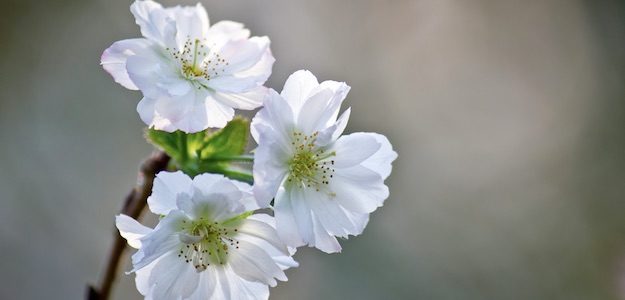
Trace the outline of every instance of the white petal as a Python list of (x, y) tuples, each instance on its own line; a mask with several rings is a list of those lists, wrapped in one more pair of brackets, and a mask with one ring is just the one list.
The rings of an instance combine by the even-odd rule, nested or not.
[(250, 34), (249, 30), (244, 28), (244, 25), (241, 23), (229, 21), (220, 21), (211, 26), (207, 35), (207, 44), (212, 45), (221, 45), (225, 44), (228, 40), (238, 40), (245, 39), (249, 38)]
[(136, 287), (140, 294), (146, 296), (152, 292), (153, 285), (150, 285), (149, 279), (152, 272), (157, 263), (160, 261), (160, 258), (154, 261), (141, 269), (138, 270), (134, 273), (136, 274), (135, 279), (135, 283)]
[(183, 220), (187, 220), (185, 215), (179, 211), (172, 211), (160, 221), (151, 233), (141, 238), (141, 249), (132, 256), (133, 270), (130, 272), (134, 272), (146, 266), (167, 253), (177, 250), (176, 248), (182, 246), (177, 232)]
[(335, 237), (329, 233), (327, 231), (323, 225), (320, 222), (315, 214), (313, 212), (313, 221), (314, 241), (308, 244), (326, 253), (335, 253), (340, 252), (342, 248)]
[(261, 61), (270, 45), (270, 40), (266, 37), (253, 37), (249, 39), (230, 40), (217, 50), (221, 58), (225, 60), (228, 64), (224, 69), (226, 74), (232, 74), (249, 69)]
[(160, 4), (150, 0), (136, 0), (130, 7), (131, 12), (135, 18), (136, 24), (140, 26), (141, 32), (143, 36), (164, 46), (168, 46), (173, 45), (176, 31), (176, 25), (174, 19), (163, 8)]
[(242, 195), (241, 199), (238, 201), (245, 207), (245, 211), (252, 211), (256, 210), (260, 208), (254, 196), (253, 191), (253, 187), (247, 183), (235, 180), (230, 180), (232, 184), (234, 184), (240, 191)]
[(210, 299), (215, 292), (215, 288), (217, 283), (216, 272), (214, 268), (210, 267), (205, 270), (199, 274), (199, 280), (198, 287), (191, 297), (190, 296), (189, 300), (203, 300)]
[(214, 99), (209, 96), (206, 100), (204, 104), (205, 113), (207, 117), (207, 122), (206, 127), (217, 128), (222, 128), (226, 126), (227, 122), (233, 119), (234, 115), (234, 111), (232, 107), (225, 105)]
[(277, 142), (266, 141), (255, 150), (253, 171), (254, 181), (254, 185), (253, 189), (256, 200), (260, 207), (268, 207), (271, 201), (276, 195), (278, 189), (282, 184), (286, 178), (287, 174), (287, 167), (283, 158), (287, 157), (286, 155), (277, 144)]
[(200, 276), (192, 265), (183, 261), (175, 252), (171, 252), (162, 258), (155, 266), (151, 273), (149, 281), (151, 285), (154, 285), (153, 295), (153, 299), (157, 300), (183, 299), (188, 297), (195, 292), (198, 286)]
[(260, 59), (250, 67), (246, 68), (241, 68), (235, 71), (226, 69), (224, 69), (225, 74), (212, 79), (207, 82), (209, 86), (219, 92), (230, 93), (244, 93), (263, 85), (271, 74), (273, 64), (275, 60), (271, 52), (269, 47), (266, 47)]
[(178, 85), (182, 79), (177, 70), (172, 64), (167, 57), (160, 53), (153, 47), (147, 47), (137, 51), (135, 55), (129, 56), (126, 61), (126, 69), (129, 77), (132, 81), (142, 92), (146, 97), (155, 98), (159, 98), (169, 94), (169, 85)]
[[(247, 234), (264, 240), (271, 244), (275, 248), (281, 251), (284, 256), (289, 254), (288, 250), (277, 234), (275, 227), (265, 222), (261, 221), (263, 219), (254, 219), (250, 217), (244, 221), (240, 228), (238, 229), (240, 233)], [(266, 215), (264, 216), (271, 217)]]
[[(299, 263), (292, 258), (294, 257), (288, 256), (277, 256), (272, 258), (274, 259), (274, 260), (282, 270), (285, 270), (291, 268), (298, 267)], [(294, 250), (297, 248), (291, 248)]]
[(315, 131), (321, 131), (331, 126), (335, 123), (342, 103), (350, 89), (350, 87), (344, 83), (332, 81), (324, 81), (319, 86), (312, 90), (308, 98), (303, 105), (301, 109), (302, 113), (298, 115), (298, 125), (303, 132), (309, 134)]
[(151, 232), (152, 228), (147, 227), (141, 224), (134, 219), (125, 215), (121, 214), (116, 216), (116, 226), (120, 232), (120, 235), (125, 238), (130, 246), (137, 249), (141, 248), (141, 243), (140, 239)]
[(340, 203), (333, 197), (324, 192), (319, 192), (309, 189), (305, 191), (308, 195), (306, 201), (318, 220), (328, 233), (334, 236), (347, 237), (349, 234), (354, 235), (360, 234), (361, 232), (346, 214), (340, 205)]
[(177, 209), (176, 200), (179, 194), (183, 194), (192, 195), (192, 179), (181, 171), (171, 172), (162, 171), (157, 174), (154, 183), (152, 194), (147, 200), (150, 209), (153, 213), (161, 215), (167, 215), (172, 209)]
[(298, 247), (305, 244), (299, 232), (298, 225), (296, 221), (296, 217), (293, 211), (292, 204), (284, 187), (280, 187), (275, 199), (274, 206), (274, 215), (276, 223), (276, 228), (281, 239), (284, 242), (291, 247)]
[[(234, 181), (227, 178), (220, 174), (205, 173), (197, 176), (193, 179), (193, 185), (195, 189), (204, 195), (222, 194), (231, 202), (239, 201), (243, 195), (242, 188), (244, 183), (235, 184)], [(198, 202), (197, 193), (194, 201)], [(211, 199), (207, 199), (204, 201), (211, 201)]]
[(282, 91), (281, 95), (291, 107), (296, 117), (297, 117), (303, 105), (308, 98), (312, 90), (316, 88), (319, 84), (315, 76), (309, 70), (299, 70), (290, 75), (286, 81)]
[(204, 130), (209, 127), (223, 127), (234, 117), (234, 110), (230, 107), (218, 102), (210, 96), (210, 94), (204, 90), (192, 89), (185, 95), (174, 97), (164, 97), (157, 100), (155, 106), (155, 112), (157, 115), (171, 123), (174, 128), (187, 133), (194, 133)]
[(375, 133), (354, 133), (354, 135), (368, 135), (374, 137), (381, 146), (379, 150), (374, 154), (363, 162), (362, 163), (363, 166), (376, 172), (381, 175), (382, 178), (385, 179), (389, 176), (392, 170), (392, 166), (391, 163), (398, 157), (397, 152), (393, 151), (392, 146), (386, 137), (383, 135)]
[(115, 81), (125, 87), (132, 90), (138, 90), (138, 88), (129, 77), (126, 68), (126, 64), (127, 58), (134, 55), (143, 49), (152, 45), (148, 40), (140, 38), (135, 39), (128, 39), (115, 42), (108, 48), (104, 51), (101, 57), (101, 64), (106, 71), (111, 74)]
[(267, 136), (279, 142), (284, 151), (290, 151), (291, 146), (290, 143), (292, 133), (295, 121), (291, 108), (282, 97), (273, 90), (270, 90), (268, 95), (264, 103), (264, 107), (258, 112), (252, 120), (251, 127), (251, 133), (257, 143), (261, 144), (261, 132), (265, 127)]
[(148, 127), (153, 128), (159, 130), (170, 132), (174, 132), (176, 129), (171, 122), (167, 119), (163, 117), (155, 110), (156, 100), (151, 98), (144, 97), (137, 105), (137, 110), (142, 120)]
[(245, 212), (245, 207), (241, 200), (244, 195), (238, 187), (230, 180), (221, 175), (207, 173), (198, 175), (194, 178), (193, 183), (195, 190), (193, 199), (194, 205), (194, 215), (198, 217), (205, 215), (209, 215), (212, 220), (219, 221), (225, 220)]
[(249, 110), (255, 109), (261, 106), (264, 100), (267, 96), (269, 92), (268, 87), (260, 86), (249, 91), (241, 93), (215, 92), (211, 95), (218, 101), (226, 105), (236, 109)]
[(335, 169), (350, 167), (361, 163), (370, 157), (380, 149), (381, 145), (373, 136), (360, 134), (351, 134), (338, 138), (331, 149), (337, 154), (334, 158), (335, 163), (334, 164)]
[(304, 134), (309, 135), (313, 133), (314, 131), (323, 129), (318, 124), (327, 121), (319, 118), (324, 114), (328, 107), (329, 101), (333, 96), (332, 90), (326, 89), (313, 95), (305, 101), (298, 116), (297, 123), (298, 127)]
[(216, 269), (216, 276), (219, 281), (219, 289), (215, 295), (215, 299), (245, 300), (250, 299), (268, 299), (269, 295), (268, 285), (258, 282), (253, 282), (244, 280), (235, 273), (230, 266), (227, 265)]
[(334, 176), (330, 182), (329, 188), (335, 194), (335, 198), (342, 206), (351, 211), (361, 213), (369, 213), (374, 211), (377, 207), (381, 206), (389, 194), (388, 187), (384, 185), (382, 177), (378, 174), (362, 166), (355, 166), (355, 167), (344, 169), (336, 169)]
[(233, 249), (229, 255), (229, 263), (232, 267), (233, 271), (243, 278), (249, 281), (257, 281), (265, 283), (273, 287), (277, 285), (275, 278), (286, 280), (286, 276), (270, 256), (261, 248), (244, 240), (239, 240), (238, 249)]
[[(289, 247), (285, 247), (279, 236), (276, 241), (276, 236), (270, 237), (266, 237), (266, 234), (258, 234), (251, 235), (239, 229), (239, 233), (234, 238), (237, 240), (243, 240), (254, 244), (260, 247), (271, 256), (279, 267), (283, 270), (294, 267), (299, 265), (291, 256), (295, 254), (297, 248)], [(274, 233), (270, 235), (277, 235), (275, 227), (275, 219), (269, 215), (263, 214), (255, 214), (247, 218), (247, 220), (253, 220), (257, 222), (262, 222), (273, 228)]]
[(336, 123), (329, 127), (319, 132), (317, 139), (316, 145), (320, 147), (326, 146), (332, 142), (336, 141), (341, 135), (345, 129), (347, 125), (351, 112), (351, 108), (348, 108), (339, 118)]
[(184, 43), (189, 39), (202, 39), (207, 35), (209, 27), (209, 22), (207, 13), (201, 3), (198, 3), (194, 6), (177, 6), (165, 9), (165, 10), (175, 22), (176, 28), (176, 43), (179, 49), (183, 49)]
[(234, 73), (235, 77), (244, 78), (247, 80), (253, 80), (259, 85), (265, 83), (271, 74), (273, 65), (275, 61), (274, 57), (268, 44), (259, 60), (259, 61), (250, 67), (246, 69), (242, 69)]
[[(313, 230), (313, 221), (312, 212), (306, 201), (303, 189), (298, 187), (292, 187), (287, 189), (289, 197), (290, 206), (292, 207), (292, 213), (296, 223), (297, 223), (297, 228), (302, 239), (307, 245), (315, 245), (315, 238)], [(277, 223), (279, 221), (276, 214)], [(290, 244), (288, 246), (296, 246)]]

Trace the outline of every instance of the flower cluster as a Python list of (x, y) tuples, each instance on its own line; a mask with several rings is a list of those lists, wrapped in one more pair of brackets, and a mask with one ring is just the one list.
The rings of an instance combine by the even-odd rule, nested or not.
[[(397, 156), (387, 138), (381, 134), (361, 132), (343, 135), (351, 110), (339, 114), (342, 103), (351, 88), (343, 82), (319, 81), (310, 71), (300, 70), (289, 76), (280, 94), (263, 86), (270, 75), (274, 61), (267, 37), (250, 37), (250, 32), (240, 23), (222, 21), (210, 26), (207, 14), (202, 6), (165, 8), (151, 0), (137, 0), (130, 7), (144, 38), (117, 41), (104, 51), (101, 61), (103, 68), (111, 74), (116, 82), (129, 89), (142, 91), (143, 97), (137, 107), (140, 117), (149, 127), (151, 140), (174, 159), (171, 172), (163, 171), (156, 176), (151, 196), (147, 200), (151, 212), (160, 216), (158, 224), (152, 229), (125, 215), (117, 215), (116, 224), (121, 234), (137, 251), (132, 257), (137, 289), (147, 299), (268, 299), (269, 287), (287, 279), (284, 270), (298, 265), (292, 258), (297, 247), (307, 245), (328, 253), (340, 252), (341, 247), (337, 239), (361, 234), (369, 220), (369, 214), (381, 206), (389, 194), (385, 181)], [(262, 106), (250, 123), (235, 123), (234, 109), (251, 110)], [(253, 161), (252, 174), (230, 168), (230, 162), (238, 160)], [(248, 131), (258, 145), (251, 157), (242, 157)], [(208, 128), (224, 128), (210, 134)]]

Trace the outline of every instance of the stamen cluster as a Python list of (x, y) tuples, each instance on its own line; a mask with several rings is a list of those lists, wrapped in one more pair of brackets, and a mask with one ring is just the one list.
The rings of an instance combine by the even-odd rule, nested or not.
[(182, 67), (182, 73), (187, 79), (203, 78), (209, 80), (219, 76), (225, 72), (225, 67), (230, 64), (217, 52), (210, 49), (206, 44), (206, 39), (201, 40), (197, 39), (192, 40), (189, 36), (181, 49), (175, 48), (165, 48), (173, 57), (175, 59), (179, 61)]
[(289, 176), (287, 181), (301, 187), (313, 187), (318, 191), (329, 184), (329, 179), (332, 178), (335, 171), (333, 167), (335, 161), (328, 159), (336, 155), (333, 151), (329, 153), (322, 147), (317, 147), (316, 142), (319, 132), (315, 132), (310, 135), (304, 135), (302, 132), (293, 132), (292, 146), (294, 147), (295, 153), (288, 163), (289, 167)]
[(182, 246), (179, 252), (178, 257), (182, 258), (187, 263), (191, 263), (198, 272), (204, 271), (211, 263), (215, 265), (222, 265), (226, 262), (230, 248), (238, 249), (239, 241), (234, 240), (233, 236), (239, 230), (216, 222), (211, 222), (203, 217), (195, 221), (189, 221), (183, 220), (181, 230), (190, 236), (195, 237), (199, 237), (199, 241), (192, 241)]

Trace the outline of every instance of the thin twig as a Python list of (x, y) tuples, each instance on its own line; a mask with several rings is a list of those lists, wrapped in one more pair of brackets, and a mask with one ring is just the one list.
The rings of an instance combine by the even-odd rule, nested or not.
[[(147, 199), (151, 192), (155, 175), (159, 172), (166, 169), (170, 159), (164, 152), (160, 151), (154, 153), (142, 163), (138, 177), (137, 185), (127, 195), (120, 213), (127, 215), (132, 218), (138, 219), (147, 204)], [(104, 274), (99, 286), (88, 285), (87, 300), (108, 300), (114, 282), (117, 275), (123, 253), (126, 248), (126, 241), (120, 236), (118, 231), (115, 229), (115, 236), (113, 246), (110, 253)]]

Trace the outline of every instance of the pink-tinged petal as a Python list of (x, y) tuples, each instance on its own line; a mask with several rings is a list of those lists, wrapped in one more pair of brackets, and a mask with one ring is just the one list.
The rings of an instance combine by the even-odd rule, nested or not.
[(108, 48), (104, 51), (101, 57), (101, 64), (106, 71), (111, 74), (115, 81), (116, 82), (125, 87), (132, 90), (138, 90), (138, 88), (129, 77), (126, 67), (126, 64), (128, 57), (132, 56), (146, 48), (152, 46), (152, 43), (146, 39), (139, 38), (135, 39), (128, 39), (115, 42)]

